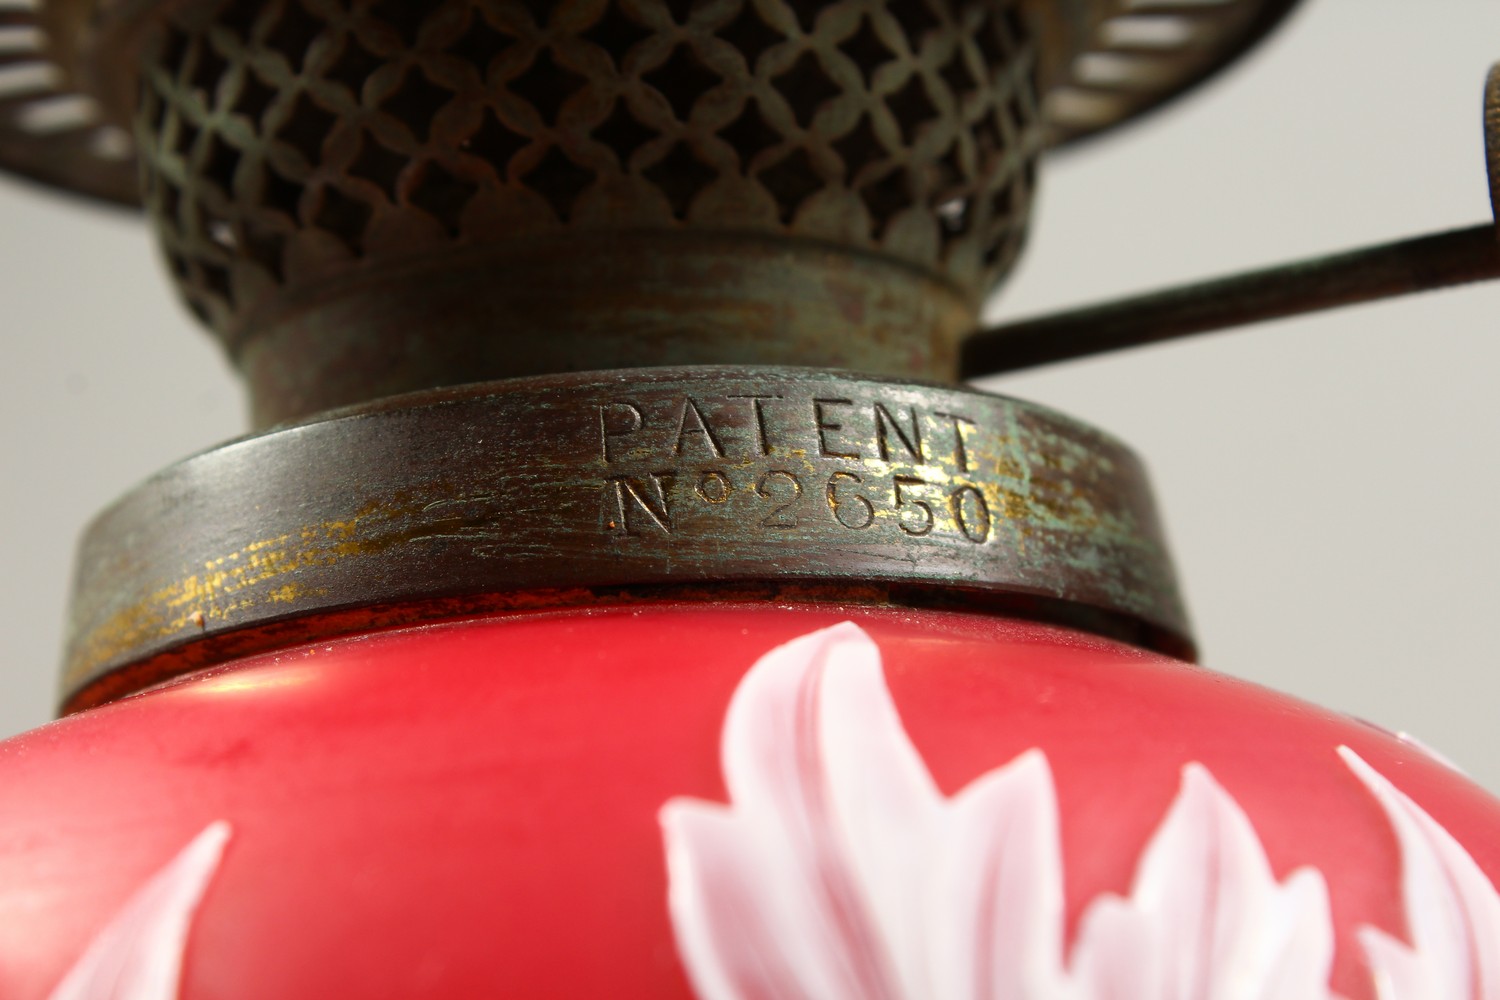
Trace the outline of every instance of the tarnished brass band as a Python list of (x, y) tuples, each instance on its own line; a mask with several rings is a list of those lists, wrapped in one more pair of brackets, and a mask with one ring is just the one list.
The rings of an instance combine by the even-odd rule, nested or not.
[(1044, 408), (980, 392), (897, 382), (811, 369), (701, 367), (590, 373), (490, 383), (398, 398), (240, 440), (172, 466), (124, 498), (93, 523), (83, 543), (66, 655), (63, 692), (76, 705), (82, 690), (131, 665), (235, 633), (354, 609), (508, 593), (712, 583), (789, 583), (873, 588), (913, 586), (984, 599), (1004, 595), (1077, 610), (1080, 627), (1095, 619), (1134, 622), (1152, 646), (1189, 650), (1188, 627), (1141, 463), (1116, 440)]

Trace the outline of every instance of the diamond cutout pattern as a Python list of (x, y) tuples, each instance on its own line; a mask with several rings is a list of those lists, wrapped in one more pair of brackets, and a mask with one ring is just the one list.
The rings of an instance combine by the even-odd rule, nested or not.
[(200, 132), (190, 119), (180, 112), (172, 118), (176, 125), (176, 130), (173, 148), (185, 159), (190, 158)]
[[(343, 265), (341, 256), (302, 271), (318, 243), (295, 242), (298, 230), (313, 227), (333, 235), (357, 256), (368, 252), (367, 227), (390, 211), (424, 213), (439, 223), (423, 239), (512, 240), (564, 226), (608, 227), (617, 213), (636, 227), (716, 226), (719, 205), (735, 211), (731, 227), (853, 245), (941, 273), (957, 260), (1003, 268), (1021, 244), (1039, 141), (1038, 100), (1024, 66), (1036, 64), (1020, 0), (983, 0), (983, 13), (970, 13), (973, 0), (449, 0), (203, 0), (175, 7), (157, 48), (140, 111), (141, 153), (153, 214), (186, 297), (200, 313), (221, 323), (254, 302), (230, 302), (232, 261), (242, 256), (279, 284), (294, 286)], [(703, 192), (722, 180), (724, 197), (700, 203)], [(535, 214), (539, 198), (551, 207), (551, 220)], [(380, 256), (403, 252), (382, 239)], [(801, 209), (827, 191), (816, 213)], [(924, 218), (936, 241), (920, 236)]]
[(241, 154), (219, 134), (215, 134), (210, 137), (206, 158), (201, 168), (203, 175), (226, 194), (232, 191), (235, 174), (241, 161)]
[(905, 172), (898, 168), (887, 173), (884, 177), (862, 189), (860, 195), (874, 223), (876, 235), (883, 234), (892, 219), (900, 212), (912, 205), (911, 187)]
[(505, 126), (490, 109), (486, 109), (479, 131), (463, 146), (466, 150), (484, 160), (502, 177), (506, 175), (509, 164), (515, 154), (530, 144), (530, 140)]
[(233, 109), (249, 118), (253, 127), (258, 127), (265, 112), (279, 92), (263, 81), (254, 71), (247, 69), (243, 73), (240, 88), (233, 105)]
[(1020, 11), (1013, 7), (1008, 7), (998, 12), (990, 11), (981, 23), (974, 36), (975, 44), (988, 66), (997, 67), (1003, 65), (1026, 47), (1024, 41), (1028, 34), (1022, 22)]
[(619, 4), (608, 4), (597, 23), (580, 34), (582, 38), (592, 42), (611, 54), (617, 66), (622, 64), (625, 56), (640, 42), (652, 36), (652, 32), (629, 16)]
[(942, 20), (936, 16), (926, 0), (890, 0), (886, 9), (900, 24), (913, 52), (919, 51), (923, 40), (928, 33), (942, 26)]
[(677, 143), (665, 158), (642, 173), (659, 187), (670, 203), (674, 217), (680, 220), (686, 218), (696, 197), (717, 176), (716, 172), (699, 160), (689, 149), (685, 143)]
[(787, 71), (775, 79), (775, 86), (785, 98), (792, 111), (796, 124), (805, 129), (810, 127), (817, 112), (827, 100), (840, 94), (842, 90), (830, 79), (813, 52), (805, 52)]
[(824, 187), (824, 182), (815, 169), (805, 149), (799, 148), (773, 166), (761, 172), (758, 178), (773, 195), (779, 207), (779, 214), (783, 223), (790, 223), (803, 202)]
[(973, 133), (974, 143), (982, 163), (988, 164), (994, 156), (1003, 152), (1005, 148), (1005, 141), (1003, 133), (997, 122), (996, 112), (992, 110), (982, 116), (974, 127)]
[(975, 84), (964, 62), (961, 50), (954, 53), (954, 57), (942, 68), (939, 74), (946, 85), (956, 107), (961, 106), (966, 94), (975, 89)]
[(720, 131), (719, 135), (737, 151), (742, 167), (748, 168), (757, 155), (783, 141), (783, 135), (768, 124), (756, 101), (750, 100), (736, 119)]
[(481, 79), (485, 79), (493, 59), (510, 46), (512, 38), (496, 30), (479, 11), (475, 10), (471, 14), (469, 26), (461, 37), (449, 47), (450, 53), (468, 63), (476, 69)]
[(624, 98), (618, 100), (609, 118), (591, 131), (593, 137), (613, 150), (622, 169), (628, 169), (630, 161), (636, 151), (656, 136), (656, 132), (640, 123), (628, 108)]
[(224, 8), (218, 18), (220, 24), (228, 28), (241, 38), (247, 40), (251, 37), (256, 22), (269, 6), (259, 0), (231, 0)]
[(274, 169), (267, 169), (264, 174), (264, 181), (261, 199), (267, 207), (284, 215), (295, 221), (298, 217), (300, 202), (305, 189), (303, 185), (286, 177)]
[(583, 88), (587, 81), (584, 77), (558, 64), (549, 48), (541, 51), (527, 70), (518, 78), (510, 82), (509, 89), (535, 107), (545, 122), (555, 124), (565, 101)]
[(765, 21), (758, 13), (752, 0), (746, 0), (737, 18), (718, 32), (719, 37), (735, 48), (742, 56), (750, 72), (754, 72), (760, 58), (769, 48), (786, 40), (786, 36)]
[(357, 253), (362, 249), (364, 235), (372, 214), (371, 207), (364, 201), (347, 195), (336, 187), (326, 186), (321, 190), (321, 201), (313, 220), (315, 225), (340, 238), (349, 248)]
[(202, 40), (196, 48), (196, 56), (189, 81), (192, 86), (204, 93), (205, 104), (212, 106), (215, 102), (214, 97), (219, 82), (225, 74), (228, 64), (208, 40)]
[(294, 73), (303, 69), (307, 51), (326, 26), (323, 22), (309, 13), (297, 0), (286, 0), (282, 14), (266, 40), (267, 46), (283, 55)]
[(938, 111), (933, 104), (920, 77), (914, 74), (900, 90), (888, 99), (888, 105), (907, 144), (912, 144), (916, 138), (921, 126), (937, 117)]
[(412, 68), (406, 75), (400, 86), (383, 104), (383, 110), (406, 125), (419, 142), (424, 142), (428, 139), (434, 118), (452, 100), (453, 92), (436, 84), (420, 69)]
[(813, 33), (817, 19), (820, 15), (819, 4), (813, 3), (800, 3), (795, 0), (790, 0), (787, 4), (797, 20), (798, 25), (804, 33)]
[(878, 161), (886, 155), (883, 145), (879, 141), (872, 126), (868, 115), (862, 115), (854, 129), (833, 143), (833, 147), (844, 162), (846, 179), (851, 182), (862, 165)]
[(360, 101), (364, 84), (373, 73), (384, 65), (385, 61), (371, 53), (351, 34), (346, 37), (342, 50), (327, 72), (328, 78), (347, 87), (355, 101)]
[(320, 106), (305, 92), (298, 95), (291, 114), (276, 137), (297, 149), (310, 166), (321, 162), (323, 144), (337, 122), (337, 117)]
[(435, 163), (430, 162), (422, 165), (418, 179), (410, 194), (411, 203), (427, 212), (441, 223), (451, 236), (460, 233), (462, 212), (477, 191), (477, 185), (456, 176)]
[(590, 172), (580, 167), (554, 145), (527, 177), (527, 182), (551, 204), (559, 220), (566, 222), (571, 218), (575, 202), (580, 194), (588, 187), (594, 177)]
[(245, 234), (244, 249), (249, 258), (268, 271), (277, 282), (283, 281), (285, 277), (283, 262), (285, 239), (274, 232), (256, 231), (252, 229)]
[(963, 168), (959, 144), (955, 142), (945, 152), (932, 167), (933, 180), (929, 186), (936, 194), (938, 200), (945, 201), (951, 198), (955, 190), (963, 187), (966, 182), (966, 172)]
[(840, 51), (850, 58), (860, 70), (867, 87), (872, 86), (876, 70), (891, 60), (894, 56), (877, 34), (869, 18), (865, 18), (861, 20), (859, 29), (839, 45)]
[(377, 0), (370, 8), (371, 13), (380, 21), (396, 31), (407, 45), (414, 46), (418, 43), (422, 27), (430, 10), (430, 4), (411, 0)]
[(555, 3), (551, 0), (520, 0), (521, 6), (526, 9), (531, 16), (536, 27), (541, 30), (545, 30), (550, 25)]
[(662, 0), (673, 21), (680, 25), (687, 25), (694, 7), (696, 6), (696, 0)]
[(349, 171), (352, 176), (367, 180), (378, 186), (392, 204), (397, 201), (397, 188), (400, 175), (408, 163), (407, 158), (387, 148), (367, 132), (361, 136), (361, 151), (350, 166)]
[(686, 122), (690, 120), (692, 110), (701, 95), (721, 82), (721, 77), (704, 67), (702, 63), (689, 45), (683, 44), (674, 49), (670, 57), (658, 68), (645, 75), (644, 80), (659, 91), (668, 101), (679, 121)]

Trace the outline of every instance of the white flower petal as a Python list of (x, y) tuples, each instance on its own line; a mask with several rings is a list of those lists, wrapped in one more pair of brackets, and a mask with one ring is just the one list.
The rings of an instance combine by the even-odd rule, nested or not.
[(1374, 927), (1363, 927), (1360, 933), (1381, 1000), (1500, 1000), (1500, 895), (1466, 850), (1426, 812), (1346, 746), (1338, 750), (1347, 765), (1380, 803), (1396, 835), (1402, 857), (1402, 882), (1410, 946)]
[(678, 798), (661, 810), (671, 883), (669, 901), (680, 954), (702, 1000), (1333, 1000), (1327, 986), (1334, 937), (1323, 878), (1307, 868), (1278, 883), (1250, 822), (1228, 794), (1198, 764), (1185, 767), (1182, 790), (1143, 855), (1130, 899), (1102, 897), (1085, 910), (1071, 968), (1063, 964), (1064, 895), (1055, 786), (1044, 754), (1036, 749), (978, 779), (951, 800), (943, 798), (905, 732), (884, 680), (877, 648), (856, 626), (845, 624), (790, 643), (764, 656), (744, 677), (728, 710), (721, 751), (730, 807)]
[(701, 998), (729, 1000), (753, 996), (910, 1000), (1016, 1000), (1056, 996), (1062, 988), (1061, 935), (1063, 908), (1055, 797), (1045, 757), (1036, 751), (976, 781), (950, 802), (943, 798), (904, 730), (886, 686), (877, 648), (859, 628), (845, 624), (792, 642), (763, 657), (741, 682), (726, 718), (722, 759), (733, 809), (679, 798), (662, 809), (671, 878), (670, 905), (681, 953)]
[(98, 933), (78, 961), (50, 995), (49, 1000), (177, 1000), (182, 964), (192, 918), (220, 861), (231, 827), (221, 820), (210, 825), (132, 896), (106, 927)]
[(1328, 886), (1322, 874), (1313, 868), (1303, 868), (1292, 872), (1275, 898), (1276, 913), (1267, 922), (1273, 932), (1261, 938), (1267, 961), (1273, 966), (1257, 996), (1268, 998), (1336, 999), (1327, 988), (1335, 947), (1334, 929), (1330, 911)]
[[(701, 995), (716, 1000), (753, 996), (756, 983), (736, 971), (774, 964), (769, 957), (739, 954), (761, 943), (726, 926), (700, 927), (691, 924), (723, 909), (686, 898), (693, 892), (737, 898), (744, 879), (752, 879), (754, 894), (741, 906), (755, 909), (755, 919), (776, 930), (780, 965), (791, 978), (774, 996), (806, 994), (821, 1000), (897, 1000), (901, 995), (898, 956), (882, 929), (882, 920), (903, 925), (915, 911), (913, 887), (899, 882), (921, 876), (901, 844), (913, 842), (905, 824), (921, 824), (936, 806), (937, 793), (892, 709), (882, 711), (881, 697), (888, 701), (877, 648), (859, 628), (848, 623), (805, 636), (772, 651), (757, 662), (738, 687), (726, 717), (721, 756), (735, 821), (717, 825), (687, 818), (719, 806), (674, 799), (662, 812), (670, 857), (695, 855), (673, 862), (675, 871), (690, 865), (699, 877), (691, 888), (672, 887), (672, 915), (680, 941), (715, 940), (719, 948), (683, 950), (695, 982), (720, 985)], [(837, 676), (832, 696), (824, 689), (830, 676)], [(703, 841), (718, 834), (711, 848)]]
[(1167, 995), (1162, 985), (1166, 972), (1152, 921), (1128, 901), (1117, 896), (1103, 896), (1090, 904), (1081, 921), (1071, 969), (1074, 996), (1079, 1000), (1159, 1000)]
[(819, 975), (822, 964), (817, 955), (800, 955), (797, 940), (788, 938), (776, 920), (785, 907), (769, 903), (753, 844), (744, 844), (745, 827), (728, 810), (679, 799), (663, 809), (662, 822), (667, 840), (671, 911), (679, 949), (698, 996), (710, 1000), (773, 998), (777, 1000), (814, 1000), (835, 987)]
[[(1304, 868), (1279, 885), (1247, 816), (1202, 766), (1193, 763), (1184, 769), (1182, 787), (1168, 814), (1145, 849), (1129, 901), (1092, 904), (1109, 907), (1101, 915), (1085, 914), (1073, 963), (1086, 997), (1134, 997), (1140, 1000), (1327, 1000), (1334, 939), (1326, 889), (1320, 873)], [(1125, 983), (1136, 983), (1133, 993), (1120, 988)], [(1137, 917), (1134, 921), (1118, 910), (1122, 907)], [(1118, 934), (1128, 939), (1126, 944), (1111, 939)]]
[(915, 995), (924, 997), (983, 998), (990, 1000), (1041, 1000), (1062, 995), (1066, 982), (1062, 966), (1064, 907), (1061, 857), (1053, 779), (1044, 754), (1034, 749), (1006, 766), (981, 777), (956, 796), (945, 813), (941, 841), (934, 845), (937, 855), (926, 860), (938, 870), (927, 901), (925, 941), (932, 956), (931, 987)]
[(904, 996), (922, 996), (929, 973), (925, 948), (923, 902), (928, 890), (934, 843), (944, 812), (944, 800), (901, 723), (883, 676), (878, 648), (861, 630), (849, 623), (823, 633), (829, 640), (820, 680), (819, 731), (824, 772), (819, 776), (825, 790), (836, 851), (841, 852), (876, 937)]

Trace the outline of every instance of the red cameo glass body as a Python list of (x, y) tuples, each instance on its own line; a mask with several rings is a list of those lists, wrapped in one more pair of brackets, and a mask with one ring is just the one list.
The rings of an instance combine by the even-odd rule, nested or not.
[[(218, 667), (43, 727), (0, 745), (0, 997), (50, 998), (120, 921), (151, 922), (142, 890), (203, 830), (218, 822), (228, 838), (176, 910), (181, 934), (124, 935), (122, 948), (180, 964), (182, 1000), (464, 997), (675, 997), (757, 995), (731, 953), (734, 941), (777, 935), (732, 898), (714, 919), (746, 920), (742, 933), (693, 923), (719, 903), (711, 855), (684, 819), (681, 863), (669, 868), (662, 810), (674, 801), (710, 816), (754, 809), (727, 780), (726, 715), (753, 666), (777, 646), (848, 620), (873, 641), (891, 706), (905, 736), (937, 789), (935, 817), (985, 776), (1044, 758), (1056, 807), (1038, 798), (1039, 831), (1054, 814), (1061, 895), (1061, 975), (1083, 975), (1080, 939), (1100, 899), (1149, 908), (1151, 847), (1180, 867), (1220, 865), (1242, 814), (1279, 890), (1307, 868), (1325, 881), (1332, 956), (1322, 983), (1350, 1000), (1375, 997), (1370, 938), (1420, 950), (1421, 926), (1402, 876), (1420, 867), (1411, 829), (1447, 831), (1434, 856), (1462, 855), (1490, 878), (1500, 871), (1500, 805), (1424, 750), (1359, 723), (1203, 669), (1061, 628), (970, 614), (804, 606), (665, 605), (495, 616), (315, 643)], [(867, 794), (896, 788), (876, 750), (837, 758)], [(1196, 827), (1173, 809), (1188, 795), (1190, 764), (1212, 780), (1214, 813)], [(1200, 893), (1213, 915), (1196, 948), (1234, 924), (1235, 887), (1222, 880)], [(1001, 868), (973, 865), (972, 883), (1044, 871), (1045, 842), (1035, 857), (995, 850)], [(1421, 818), (1403, 829), (1349, 754), (1386, 779)], [(994, 905), (1022, 923), (1049, 919), (1025, 909), (1047, 895), (1004, 889)], [(914, 846), (906, 867), (965, 871), (963, 856)], [(760, 970), (760, 996), (794, 996), (795, 971)], [(848, 868), (872, 883), (845, 893), (857, 909), (881, 890), (862, 862)], [(1472, 989), (1493, 970), (1482, 943), (1467, 958)], [(1447, 882), (1477, 900), (1489, 881), (1449, 871)], [(813, 728), (836, 696), (828, 687), (798, 720)], [(1164, 834), (1176, 814), (1181, 830), (1219, 828), (1196, 840)], [(739, 890), (754, 895), (760, 875), (747, 860)], [(1486, 911), (1484, 901), (1457, 905), (1461, 920)], [(904, 953), (894, 931), (876, 947)], [(842, 652), (819, 667), (836, 678)], [(694, 946), (695, 933), (731, 945)], [(741, 719), (754, 744), (754, 710)], [(881, 832), (853, 823), (853, 838)], [(837, 830), (819, 850), (839, 851)], [(820, 823), (813, 807), (796, 822)]]

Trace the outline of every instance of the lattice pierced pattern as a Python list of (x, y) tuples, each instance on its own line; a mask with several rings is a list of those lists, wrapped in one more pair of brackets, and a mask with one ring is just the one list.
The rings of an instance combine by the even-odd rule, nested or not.
[(155, 40), (143, 74), (138, 131), (147, 203), (161, 232), (171, 269), (195, 312), (223, 331), (269, 296), (372, 261), (405, 257), (458, 243), (509, 241), (570, 230), (698, 228), (778, 234), (880, 252), (929, 269), (968, 289), (981, 289), (1005, 272), (1020, 248), (1041, 140), (1034, 45), (1018, 6), (985, 0), (230, 0), (184, 12)]

